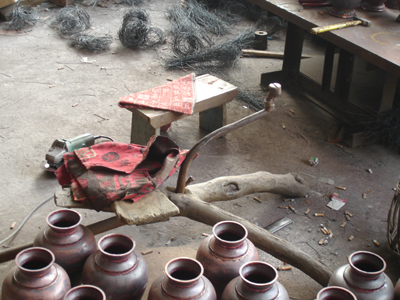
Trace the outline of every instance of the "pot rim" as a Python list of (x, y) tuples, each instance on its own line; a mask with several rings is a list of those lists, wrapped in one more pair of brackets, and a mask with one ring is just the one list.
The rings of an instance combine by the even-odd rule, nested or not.
[[(259, 290), (263, 289), (267, 289), (271, 286), (276, 282), (277, 282), (279, 275), (275, 267), (268, 263), (260, 261), (251, 261), (242, 265), (239, 270), (239, 274), (244, 283), (249, 286)], [(270, 281), (261, 283), (257, 283), (249, 280), (244, 276), (246, 275), (246, 276), (253, 273), (251, 271), (257, 270), (256, 269), (260, 269), (261, 268), (265, 270), (272, 271), (273, 277)], [(247, 274), (244, 274), (246, 268), (250, 268), (253, 267), (253, 269)], [(262, 272), (258, 271), (257, 274), (262, 274)]]
[[(239, 245), (244, 242), (247, 238), (248, 234), (247, 228), (245, 226), (238, 222), (234, 221), (220, 221), (214, 225), (212, 231), (215, 238), (217, 240), (225, 245), (230, 246), (235, 246)], [(237, 231), (244, 231), (241, 233), (242, 237), (240, 239), (232, 241), (228, 240), (224, 240), (217, 235), (221, 233), (217, 231), (224, 225), (229, 225), (234, 226)]]
[[(321, 300), (320, 298), (322, 294), (323, 293), (327, 291), (325, 290), (340, 290), (341, 292), (348, 293), (349, 296), (353, 298), (353, 300), (357, 300), (357, 297), (349, 290), (345, 288), (337, 286), (329, 286), (320, 290), (317, 295), (317, 300)], [(351, 299), (347, 299), (345, 300), (349, 300)]]
[[(76, 228), (81, 224), (82, 218), (81, 214), (78, 212), (74, 210), (70, 209), (60, 209), (58, 210), (53, 211), (47, 216), (46, 221), (47, 225), (51, 228), (56, 231), (70, 231)], [(67, 214), (71, 216), (73, 218), (77, 218), (73, 225), (65, 227), (60, 227), (53, 224), (57, 222), (53, 222), (52, 223), (51, 218), (59, 214)], [(59, 221), (61, 220), (56, 220)]]
[[(30, 247), (19, 252), (15, 258), (15, 262), (18, 268), (24, 272), (32, 274), (39, 274), (44, 272), (48, 270), (55, 262), (55, 256), (52, 251), (46, 248), (40, 247)], [(48, 261), (44, 262), (48, 264), (46, 266), (38, 269), (29, 269), (25, 267), (23, 267), (24, 264), (30, 260), (24, 262), (20, 261), (24, 258), (23, 257), (33, 252), (34, 253), (40, 253), (40, 251), (42, 255), (48, 256)]]
[(66, 298), (77, 290), (84, 288), (95, 290), (102, 296), (103, 300), (106, 300), (106, 295), (103, 290), (102, 291), (99, 287), (92, 285), (84, 284), (72, 288), (66, 293), (63, 299), (66, 300), (68, 299)]
[[(135, 241), (128, 236), (122, 234), (112, 233), (104, 236), (98, 241), (98, 248), (101, 253), (108, 257), (119, 258), (124, 258), (129, 255), (134, 251), (136, 245)], [(115, 254), (117, 253), (112, 253), (105, 251), (104, 247), (103, 243), (104, 244), (107, 239), (116, 239), (114, 240), (122, 239), (126, 241), (132, 245), (127, 245), (127, 249), (129, 247), (131, 248), (127, 251), (122, 253)], [(109, 242), (111, 243), (105, 246), (107, 246), (111, 245), (112, 241)]]
[[(186, 285), (193, 284), (195, 283), (203, 276), (204, 272), (204, 268), (202, 264), (197, 260), (192, 258), (186, 257), (179, 257), (171, 260), (165, 265), (165, 267), (164, 271), (167, 277), (172, 281), (179, 284)], [(178, 262), (191, 264), (195, 267), (199, 267), (199, 271), (197, 276), (191, 279), (186, 280), (182, 279), (179, 279), (172, 276), (171, 275), (174, 271), (179, 270), (179, 266), (172, 270), (169, 270), (169, 269), (173, 263), (180, 263)], [(182, 265), (182, 269), (187, 270), (191, 268), (187, 266), (184, 269)], [(190, 269), (193, 271), (194, 268)]]
[[(386, 263), (384, 259), (380, 256), (372, 252), (361, 250), (362, 251), (357, 251), (351, 254), (348, 259), (350, 265), (352, 269), (361, 274), (367, 277), (376, 276), (378, 276), (385, 271), (386, 267)], [(355, 265), (354, 259), (356, 256), (360, 256), (362, 255), (369, 256), (368, 262), (372, 264), (375, 262), (377, 266), (377, 264), (382, 264), (382, 266), (379, 270), (373, 271), (366, 271), (359, 268)], [(371, 261), (372, 258), (375, 261)]]

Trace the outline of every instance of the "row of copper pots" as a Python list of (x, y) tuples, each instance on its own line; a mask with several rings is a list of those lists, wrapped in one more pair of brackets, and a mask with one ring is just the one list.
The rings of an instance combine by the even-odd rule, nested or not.
[[(103, 299), (106, 294), (107, 299), (141, 299), (147, 285), (148, 277), (147, 265), (142, 256), (134, 251), (135, 242), (127, 236), (119, 234), (109, 234), (100, 239), (97, 246), (92, 233), (81, 224), (81, 215), (75, 211), (63, 209), (50, 213), (47, 219), (48, 226), (36, 237), (33, 248), (25, 249), (18, 254), (15, 260), (17, 266), (10, 271), (3, 283), (2, 300), (19, 299), (63, 299), (67, 300), (82, 299)], [(213, 233), (201, 243), (195, 259), (189, 258), (176, 258), (167, 263), (164, 274), (158, 277), (150, 288), (148, 300), (169, 299), (228, 299), (267, 299), (285, 300), (290, 299), (285, 289), (278, 281), (278, 272), (274, 267), (264, 262), (259, 262), (256, 248), (247, 238), (247, 229), (237, 222), (223, 221), (213, 226)], [(341, 267), (332, 275), (328, 286), (339, 286), (321, 290), (317, 297), (318, 300), (328, 299), (351, 300), (392, 300), (394, 295), (393, 285), (385, 273), (386, 263), (381, 257), (371, 252), (360, 251), (352, 254), (349, 258), (349, 264)], [(72, 289), (68, 274), (73, 275), (78, 273), (82, 274), (83, 285)]]
[[(334, 16), (341, 18), (352, 18), (356, 16), (355, 8), (359, 6), (363, 9), (367, 11), (374, 12), (381, 12), (385, 11), (387, 7), (395, 9), (400, 9), (400, 0), (331, 0), (332, 7), (329, 12)], [(400, 17), (396, 21), (400, 22)]]

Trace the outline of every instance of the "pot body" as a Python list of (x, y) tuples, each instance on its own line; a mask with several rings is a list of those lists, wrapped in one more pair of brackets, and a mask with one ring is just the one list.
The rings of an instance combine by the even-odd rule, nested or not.
[(63, 267), (69, 275), (74, 275), (80, 273), (86, 260), (97, 248), (96, 241), (92, 232), (84, 226), (80, 224), (82, 219), (80, 214), (74, 210), (60, 209), (49, 214), (46, 221), (47, 221), (48, 226), (37, 235), (34, 241), (34, 246), (43, 247), (51, 250), (54, 254), (56, 259), (56, 263)]
[(351, 291), (356, 296), (358, 300), (392, 300), (394, 296), (394, 290), (393, 285), (389, 277), (384, 272), (386, 265), (385, 261), (378, 255), (374, 253), (366, 251), (359, 251), (350, 255), (348, 264), (338, 268), (332, 275), (328, 284), (330, 286), (339, 286)]
[(340, 300), (357, 300), (356, 296), (350, 291), (346, 289), (341, 287), (331, 286), (332, 287), (327, 287), (320, 290), (317, 295), (317, 299), (315, 300), (329, 300), (333, 299)]
[(84, 266), (82, 273), (82, 283), (96, 286), (104, 291), (108, 300), (137, 300), (141, 299), (147, 285), (148, 279), (148, 270), (147, 265), (143, 257), (134, 251), (135, 242), (127, 236), (118, 234), (109, 234), (100, 239), (98, 245), (99, 249), (88, 258)]
[(387, 8), (398, 9), (399, 9), (399, 7), (396, 0), (387, 0), (385, 3), (385, 5)]
[(213, 234), (206, 238), (200, 245), (195, 258), (204, 266), (204, 274), (213, 284), (219, 298), (227, 284), (234, 278), (239, 276), (239, 270), (241, 266), (248, 262), (258, 260), (258, 253), (253, 243), (247, 239), (247, 231), (245, 227), (237, 222), (227, 221), (223, 221), (216, 224), (213, 228)]
[(356, 15), (355, 8), (359, 6), (361, 2), (361, 0), (331, 0), (332, 6), (332, 7), (329, 12), (332, 15), (341, 18), (352, 18)]
[(182, 300), (186, 299), (207, 300), (216, 300), (217, 298), (215, 290), (211, 282), (203, 275), (204, 271), (203, 266), (196, 260), (189, 258), (176, 258), (167, 263), (164, 274), (158, 277), (153, 283), (149, 291), (148, 300), (164, 300), (177, 299)]
[(274, 267), (266, 263), (253, 261), (245, 264), (241, 267), (239, 276), (230, 281), (230, 282), (226, 287), (222, 295), (221, 300), (240, 300), (244, 299), (249, 300), (289, 300), (288, 294), (285, 288), (277, 281), (278, 277), (278, 273)]
[(22, 251), (16, 256), (15, 260), (16, 266), (10, 270), (2, 284), (2, 299), (5, 300), (62, 300), (67, 292), (71, 287), (70, 279), (64, 269), (54, 262), (55, 258), (53, 253), (47, 249), (38, 247), (32, 247)]
[[(397, 0), (397, 4), (399, 11), (400, 9), (400, 0)], [(396, 21), (400, 23), (400, 15), (399, 15), (396, 20)]]
[(95, 286), (89, 285), (80, 285), (68, 291), (64, 298), (64, 300), (84, 300), (82, 299), (89, 300), (106, 300), (106, 296), (104, 292), (99, 288)]
[(400, 300), (400, 279), (399, 279), (396, 284), (394, 290), (394, 300)]
[(378, 12), (382, 12), (386, 10), (386, 8), (384, 4), (387, 1), (385, 0), (364, 0), (361, 5), (362, 9), (366, 10), (367, 11)]

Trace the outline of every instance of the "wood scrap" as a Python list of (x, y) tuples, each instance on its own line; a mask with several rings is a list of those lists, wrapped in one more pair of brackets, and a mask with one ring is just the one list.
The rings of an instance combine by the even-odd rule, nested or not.
[[(273, 58), (284, 58), (284, 53), (282, 52), (276, 52), (264, 50), (242, 49), (242, 56), (247, 57), (254, 57)], [(302, 54), (302, 58), (310, 58), (313, 56), (309, 55), (306, 55)]]

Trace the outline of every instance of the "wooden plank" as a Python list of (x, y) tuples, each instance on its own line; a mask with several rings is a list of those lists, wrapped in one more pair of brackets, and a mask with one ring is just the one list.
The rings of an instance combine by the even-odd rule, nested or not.
[(155, 190), (136, 202), (128, 201), (117, 201), (112, 203), (111, 206), (114, 210), (119, 220), (124, 222), (129, 225), (139, 225), (157, 222), (168, 221), (170, 217), (178, 215), (180, 212), (177, 206), (168, 199), (165, 194), (158, 190)]
[[(251, 57), (255, 57), (274, 58), (284, 58), (284, 53), (282, 52), (276, 52), (263, 50), (243, 49), (242, 52), (242, 56)], [(302, 54), (301, 57), (302, 58), (310, 58), (313, 56), (309, 55)]]
[[(237, 95), (238, 91), (237, 87), (212, 75), (206, 74), (201, 76), (196, 77), (196, 84), (197, 100), (193, 112), (194, 114), (205, 110), (225, 104), (233, 100)], [(181, 119), (188, 116), (184, 114), (175, 112), (149, 109), (127, 109), (132, 112), (137, 111), (147, 120), (150, 125), (156, 128), (169, 124), (174, 121)]]
[[(65, 189), (60, 189), (54, 193), (54, 201), (56, 206), (66, 208), (70, 208), (89, 209), (93, 209), (93, 206), (89, 203), (84, 203), (76, 201), (73, 200), (72, 193), (70, 188), (63, 188)], [(102, 210), (102, 211), (109, 212), (114, 212), (113, 207), (112, 209), (109, 205)]]
[(0, 0), (0, 8), (3, 8), (12, 4), (16, 2), (16, 0)]

